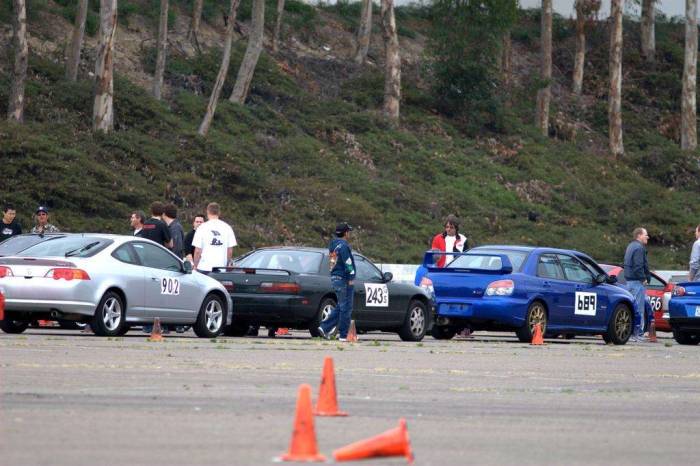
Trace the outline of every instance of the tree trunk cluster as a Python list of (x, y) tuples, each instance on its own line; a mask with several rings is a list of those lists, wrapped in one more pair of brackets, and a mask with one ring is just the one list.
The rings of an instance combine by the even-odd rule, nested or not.
[(251, 30), (243, 60), (239, 69), (237, 77), (232, 94), (229, 101), (243, 104), (247, 98), (256, 66), (263, 47), (264, 19), (264, 14), (265, 0), (253, 0), (253, 8), (251, 22)]
[(576, 14), (576, 21), (575, 25), (576, 33), (576, 47), (572, 89), (575, 94), (580, 96), (582, 93), (585, 62), (586, 46), (586, 37), (585, 32), (587, 23), (596, 16), (601, 6), (601, 0), (576, 0), (575, 6)]
[(284, 10), (285, 0), (277, 0), (277, 12), (275, 26), (273, 35), (272, 48), (274, 53), (278, 52), (279, 48), (279, 38), (281, 29), (282, 21)]
[(78, 9), (76, 16), (70, 44), (70, 48), (66, 58), (66, 79), (73, 82), (77, 81), (77, 75), (80, 61), (82, 44), (84, 36), (88, 5), (88, 0), (78, 0)]
[(642, 0), (642, 6), (640, 26), (641, 38), (641, 48), (642, 56), (645, 58), (647, 62), (652, 63), (655, 61), (655, 10), (654, 6), (656, 0)]
[(8, 109), (8, 119), (12, 121), (23, 122), (24, 118), (25, 84), (27, 75), (28, 61), (28, 43), (26, 17), (26, 4), (25, 0), (13, 0), (13, 37), (14, 47), (13, 78), (10, 91)]
[(117, 0), (100, 0), (100, 18), (99, 45), (95, 68), (95, 85), (93, 115), (93, 131), (108, 132), (113, 130), (114, 124), (113, 97), (113, 71), (114, 49), (117, 21)]
[(399, 45), (394, 10), (394, 0), (382, 0), (381, 7), (381, 13), (382, 27), (385, 50), (385, 79), (383, 111), (385, 115), (393, 124), (398, 125), (399, 119), (401, 88), (401, 60), (399, 52)]
[(540, 77), (544, 86), (538, 91), (537, 98), (536, 123), (543, 136), (548, 136), (549, 132), (549, 118), (551, 94), (552, 64), (552, 0), (542, 0), (541, 31), (541, 68)]
[(616, 156), (624, 155), (622, 128), (621, 101), (622, 69), (622, 45), (623, 41), (622, 18), (622, 0), (611, 0), (611, 13), (610, 52), (609, 63), (610, 73), (609, 104), (608, 108), (609, 118), (609, 147), (612, 154)]
[(681, 148), (684, 150), (695, 150), (697, 146), (696, 86), (698, 39), (697, 18), (697, 0), (686, 0), (685, 48), (684, 66), (682, 88), (681, 123)]
[(168, 23), (169, 0), (160, 0), (160, 14), (158, 34), (157, 45), (157, 55), (153, 89), (153, 96), (159, 101), (161, 98), (167, 51)]
[(372, 0), (363, 0), (360, 21), (357, 36), (357, 45), (354, 59), (357, 64), (364, 64), (367, 58), (371, 36), (372, 22), (372, 10), (373, 4)]

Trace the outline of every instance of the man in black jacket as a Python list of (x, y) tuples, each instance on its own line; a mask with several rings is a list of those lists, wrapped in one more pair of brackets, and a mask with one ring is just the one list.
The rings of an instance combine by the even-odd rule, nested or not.
[(638, 341), (642, 338), (644, 331), (643, 325), (644, 321), (645, 299), (645, 285), (650, 282), (651, 277), (648, 264), (646, 247), (649, 236), (646, 229), (639, 227), (633, 231), (633, 239), (627, 247), (624, 258), (624, 274), (628, 289), (633, 296), (635, 301), (635, 316), (634, 327), (631, 339), (633, 341)]

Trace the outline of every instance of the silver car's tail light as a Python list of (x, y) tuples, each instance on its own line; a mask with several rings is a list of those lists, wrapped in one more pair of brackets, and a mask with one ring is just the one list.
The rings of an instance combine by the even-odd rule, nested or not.
[(8, 267), (2, 266), (0, 266), (0, 278), (8, 277), (13, 276), (12, 270)]
[(55, 280), (63, 279), (68, 280), (90, 280), (89, 275), (85, 271), (81, 269), (67, 268), (57, 268), (49, 270), (46, 275), (47, 278), (52, 278)]
[(514, 282), (511, 280), (499, 280), (491, 283), (488, 286), (485, 294), (488, 296), (509, 296), (513, 294), (514, 288)]

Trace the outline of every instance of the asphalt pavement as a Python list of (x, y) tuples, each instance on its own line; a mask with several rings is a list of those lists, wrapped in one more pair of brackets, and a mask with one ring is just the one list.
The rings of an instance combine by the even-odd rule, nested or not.
[[(477, 332), (473, 337), (441, 341), (427, 337), (422, 343), (407, 343), (390, 334), (364, 334), (356, 345), (308, 338), (308, 333), (297, 331), (284, 337), (198, 339), (192, 333), (167, 335), (164, 342), (148, 342), (145, 335), (135, 330), (120, 338), (101, 338), (79, 332), (35, 329), (20, 335), (0, 335), (0, 462), (3, 466), (188, 465), (267, 465), (290, 447), (298, 385), (309, 382), (317, 394), (324, 356), (334, 358), (340, 408), (350, 414), (345, 418), (315, 418), (319, 450), (329, 458), (334, 449), (395, 427), (401, 417), (406, 419), (417, 465), (597, 465), (653, 465), (697, 464), (700, 427), (700, 347), (680, 346), (662, 332), (659, 342), (609, 346), (600, 339), (546, 340), (544, 347), (518, 343), (513, 334)], [(369, 460), (363, 464), (405, 464), (404, 458)]]

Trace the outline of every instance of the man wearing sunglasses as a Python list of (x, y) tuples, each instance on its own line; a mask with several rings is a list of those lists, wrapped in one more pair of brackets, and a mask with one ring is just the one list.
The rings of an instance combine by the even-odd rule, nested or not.
[(32, 228), (31, 233), (38, 234), (52, 233), (61, 232), (58, 228), (52, 224), (48, 222), (49, 218), (48, 208), (45, 206), (39, 206), (36, 211), (36, 225)]

